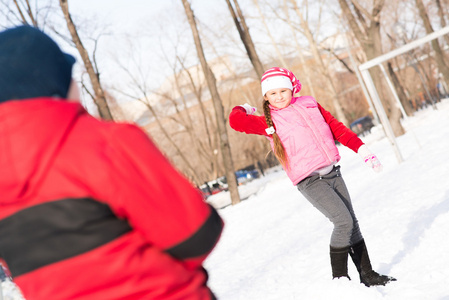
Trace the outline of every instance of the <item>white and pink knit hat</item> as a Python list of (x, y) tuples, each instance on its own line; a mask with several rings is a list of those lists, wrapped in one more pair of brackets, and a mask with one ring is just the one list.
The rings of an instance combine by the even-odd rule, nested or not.
[(301, 84), (292, 72), (286, 69), (277, 67), (274, 67), (267, 70), (262, 76), (261, 81), (262, 95), (264, 95), (270, 90), (280, 88), (287, 88), (292, 90), (293, 95), (297, 93), (301, 90)]

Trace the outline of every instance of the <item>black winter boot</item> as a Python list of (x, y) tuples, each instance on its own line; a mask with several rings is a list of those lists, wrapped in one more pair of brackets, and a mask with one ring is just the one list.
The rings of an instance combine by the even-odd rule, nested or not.
[(363, 239), (361, 241), (354, 245), (350, 247), (349, 253), (360, 275), (360, 281), (368, 287), (370, 286), (385, 285), (391, 281), (396, 281), (396, 279), (392, 277), (379, 274), (373, 270), (370, 261), (367, 250), (366, 245)]
[(350, 280), (347, 267), (348, 257), (349, 247), (339, 248), (335, 248), (331, 246), (330, 247), (330, 257), (331, 263), (333, 280), (335, 278), (346, 277)]

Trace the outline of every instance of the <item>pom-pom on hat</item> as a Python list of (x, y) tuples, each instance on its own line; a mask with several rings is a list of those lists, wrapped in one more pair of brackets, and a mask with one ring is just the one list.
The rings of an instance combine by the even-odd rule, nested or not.
[(287, 88), (291, 90), (293, 95), (297, 93), (301, 90), (301, 84), (292, 72), (286, 69), (277, 67), (274, 67), (267, 70), (263, 75), (261, 79), (261, 83), (262, 93), (263, 97), (269, 90), (280, 88)]
[(74, 57), (68, 54), (63, 53), (57, 44), (48, 36), (41, 31), (31, 26), (20, 26), (0, 32), (0, 103), (9, 100), (24, 99), (40, 97), (55, 97), (66, 98), (72, 77), (72, 67), (75, 62)]

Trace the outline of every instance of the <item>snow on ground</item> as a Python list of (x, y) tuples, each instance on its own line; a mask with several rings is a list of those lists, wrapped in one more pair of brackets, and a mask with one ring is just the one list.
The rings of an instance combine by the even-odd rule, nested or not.
[(353, 280), (332, 280), (329, 256), (329, 241), (332, 228), (331, 223), (307, 202), (282, 171), (275, 171), (240, 188), (240, 192), (245, 201), (231, 207), (228, 193), (220, 193), (209, 198), (208, 202), (219, 208), (218, 212), (225, 221), (225, 227), (221, 240), (205, 264), (210, 276), (209, 285), (220, 300), (338, 299), (449, 300), (449, 100), (443, 100), (435, 111), (430, 107), (419, 112), (403, 123), (408, 133), (396, 139), (404, 162), (400, 163), (389, 141), (378, 127), (374, 128), (371, 134), (362, 139), (379, 158), (384, 166), (383, 172), (376, 173), (366, 167), (358, 155), (340, 145), (342, 173), (352, 197), (353, 203), (375, 270), (395, 277), (399, 280), (386, 286), (368, 288), (359, 283), (357, 271), (350, 260), (349, 264), (349, 274)]
[(1, 282), (0, 291), (0, 300), (23, 300), (23, 298), (20, 291), (14, 283), (8, 279)]

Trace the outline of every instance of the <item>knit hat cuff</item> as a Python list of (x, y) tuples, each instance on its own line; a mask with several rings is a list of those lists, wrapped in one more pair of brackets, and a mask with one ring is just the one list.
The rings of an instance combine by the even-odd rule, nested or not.
[(280, 75), (282, 76), (277, 76), (269, 77), (265, 79), (261, 82), (262, 94), (263, 95), (265, 95), (269, 90), (281, 88), (287, 88), (291, 90), (293, 90), (293, 86), (291, 81), (290, 78)]

